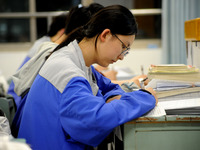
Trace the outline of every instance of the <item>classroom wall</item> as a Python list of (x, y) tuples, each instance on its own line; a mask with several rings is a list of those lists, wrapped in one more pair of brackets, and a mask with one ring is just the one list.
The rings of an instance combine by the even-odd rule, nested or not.
[[(151, 64), (160, 64), (161, 62), (161, 54), (162, 50), (159, 48), (155, 49), (138, 49), (140, 50), (135, 49), (130, 51), (129, 55), (126, 56), (123, 61), (118, 61), (118, 62), (114, 64), (114, 66), (127, 67), (131, 69), (136, 75), (141, 74), (141, 65), (145, 66), (144, 67), (144, 72), (147, 73), (148, 66)], [(29, 44), (23, 43), (25, 44), (5, 45), (0, 44), (0, 71), (2, 72), (6, 79), (9, 79), (13, 73), (17, 70), (20, 65), (25, 57), (30, 46)]]
[(30, 44), (22, 43), (18, 44), (0, 44), (0, 72), (4, 75), (6, 79), (9, 79), (14, 72), (15, 74), (15, 72), (18, 68), (24, 59), (27, 53), (31, 46)]
[(152, 64), (159, 64), (163, 63), (162, 60), (162, 50), (161, 48), (158, 48), (154, 49), (135, 49), (130, 51), (128, 55), (123, 59), (125, 60), (120, 61), (120, 60), (115, 64), (113, 65), (116, 66), (125, 67), (129, 67), (135, 75), (140, 75), (141, 73), (141, 67), (142, 65), (144, 69), (144, 73), (147, 74), (149, 66)]

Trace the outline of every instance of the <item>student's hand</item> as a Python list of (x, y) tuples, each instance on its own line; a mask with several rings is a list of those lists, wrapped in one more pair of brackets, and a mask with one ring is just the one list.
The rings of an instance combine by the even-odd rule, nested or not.
[(149, 88), (144, 89), (147, 90), (149, 92), (155, 97), (156, 101), (156, 106), (158, 102), (158, 99), (156, 93), (153, 89), (154, 88), (149, 87)]
[[(134, 77), (129, 80), (129, 82), (133, 82), (139, 86), (141, 88), (139, 79), (141, 78), (144, 79), (148, 76), (146, 75), (141, 75)], [(146, 86), (149, 82), (148, 78), (147, 80), (144, 81), (144, 85)]]
[(103, 67), (99, 65), (95, 65), (95, 69), (106, 77), (110, 79), (111, 80), (116, 80), (117, 79), (116, 74), (117, 76), (117, 71), (111, 70), (110, 71), (108, 67)]
[(111, 102), (113, 100), (118, 99), (118, 101), (121, 97), (121, 95), (117, 95), (113, 97), (108, 99), (106, 102), (107, 103)]

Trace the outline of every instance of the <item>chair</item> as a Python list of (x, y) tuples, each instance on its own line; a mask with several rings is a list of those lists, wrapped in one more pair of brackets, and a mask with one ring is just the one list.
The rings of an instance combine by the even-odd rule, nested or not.
[(16, 108), (13, 97), (9, 95), (5, 96), (7, 97), (0, 97), (0, 109), (4, 112), (6, 116), (9, 121), (10, 126), (11, 124), (13, 119), (16, 111)]

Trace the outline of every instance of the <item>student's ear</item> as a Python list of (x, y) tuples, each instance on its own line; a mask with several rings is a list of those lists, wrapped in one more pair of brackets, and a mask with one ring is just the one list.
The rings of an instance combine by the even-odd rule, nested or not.
[(110, 29), (107, 29), (103, 30), (99, 37), (100, 38), (103, 43), (106, 39), (107, 38), (112, 35)]

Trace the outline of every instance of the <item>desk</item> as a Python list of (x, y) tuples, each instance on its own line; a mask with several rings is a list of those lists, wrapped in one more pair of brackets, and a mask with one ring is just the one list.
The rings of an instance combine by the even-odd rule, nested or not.
[(127, 123), (124, 126), (124, 150), (200, 150), (200, 116), (164, 116), (162, 117), (154, 118), (150, 118), (142, 117)]

